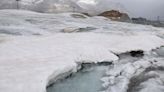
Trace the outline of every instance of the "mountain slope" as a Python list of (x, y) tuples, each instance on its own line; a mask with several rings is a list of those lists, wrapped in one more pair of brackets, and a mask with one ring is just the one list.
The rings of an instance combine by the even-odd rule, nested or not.
[[(119, 10), (123, 12), (127, 12), (125, 8), (119, 3), (113, 2), (109, 0), (22, 0), (19, 3), (19, 7), (20, 5), (21, 9), (26, 9), (42, 12), (69, 12), (67, 11), (81, 12), (90, 13), (88, 14), (95, 15), (101, 13), (105, 11), (115, 9), (115, 10)], [(0, 3), (0, 9), (4, 9), (6, 8), (11, 9), (16, 8), (16, 1), (10, 0), (1, 0)]]

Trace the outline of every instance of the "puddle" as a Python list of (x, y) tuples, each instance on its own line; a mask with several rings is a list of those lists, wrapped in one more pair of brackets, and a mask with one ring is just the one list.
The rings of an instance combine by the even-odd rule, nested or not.
[(102, 87), (102, 81), (100, 80), (105, 74), (106, 69), (110, 67), (109, 66), (99, 65), (92, 65), (88, 67), (88, 64), (87, 67), (85, 67), (81, 70), (75, 74), (74, 74), (70, 77), (69, 78), (58, 81), (54, 84), (51, 86), (47, 88), (47, 92), (97, 92), (101, 91)]

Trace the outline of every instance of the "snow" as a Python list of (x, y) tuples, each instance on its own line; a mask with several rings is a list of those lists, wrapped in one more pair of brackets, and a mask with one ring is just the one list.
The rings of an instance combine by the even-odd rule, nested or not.
[(163, 59), (164, 61), (163, 57), (159, 58), (158, 57), (154, 57), (150, 54), (146, 54), (146, 56), (144, 56), (144, 58), (131, 62), (125, 62), (121, 60), (114, 65), (106, 72), (106, 76), (101, 79), (103, 82), (102, 86), (108, 89), (102, 92), (131, 92), (135, 91), (142, 92), (151, 92), (155, 91), (159, 92), (163, 92), (163, 79), (164, 77), (163, 72), (164, 66)]
[[(111, 81), (115, 82), (115, 77), (113, 76), (119, 75), (121, 70), (124, 74), (120, 77), (119, 77), (122, 82), (118, 82), (117, 86), (113, 86), (124, 90), (127, 89), (127, 86), (123, 84), (128, 84), (128, 79), (135, 73), (137, 68), (143, 67), (145, 68), (152, 64), (148, 61), (140, 60), (135, 63), (129, 62), (125, 65), (122, 65), (117, 62), (119, 58), (114, 54), (119, 54), (134, 50), (138, 50), (149, 51), (164, 45), (164, 40), (158, 36), (164, 29), (160, 28), (156, 28), (151, 26), (145, 26), (118, 22), (114, 22), (102, 17), (93, 17), (79, 18), (75, 18), (70, 15), (75, 14), (79, 13), (72, 13), (50, 14), (44, 14), (27, 11), (18, 10), (0, 10), (0, 60), (0, 91), (5, 92), (46, 92), (46, 86), (52, 82), (53, 82), (62, 76), (66, 76), (65, 73), (67, 74), (77, 71), (77, 62), (90, 62), (115, 61), (116, 67), (114, 67), (113, 71), (110, 71), (106, 74), (113, 75), (108, 79), (112, 79)], [(62, 30), (70, 27), (73, 28), (81, 28), (92, 27), (97, 29), (90, 31), (68, 33), (63, 33)], [(15, 32), (20, 35), (12, 34)], [(41, 35), (33, 35), (36, 33)], [(110, 89), (114, 90), (117, 88), (112, 88)], [(115, 92), (121, 92), (120, 90)], [(5, 30), (5, 32), (1, 30)]]

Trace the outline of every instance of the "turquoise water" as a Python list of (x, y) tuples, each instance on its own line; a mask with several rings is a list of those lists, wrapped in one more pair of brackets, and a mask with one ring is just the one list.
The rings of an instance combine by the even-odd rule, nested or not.
[(61, 80), (62, 81), (59, 81), (53, 85), (47, 88), (47, 92), (97, 92), (101, 91), (102, 87), (102, 81), (100, 80), (103, 76), (105, 74), (105, 70), (110, 66), (93, 66), (90, 68), (86, 69), (79, 72), (78, 72), (69, 78)]

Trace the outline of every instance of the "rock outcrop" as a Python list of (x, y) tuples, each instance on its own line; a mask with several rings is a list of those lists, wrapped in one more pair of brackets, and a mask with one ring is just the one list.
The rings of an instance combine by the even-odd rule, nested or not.
[(116, 10), (112, 10), (110, 11), (106, 11), (100, 14), (99, 15), (99, 16), (103, 16), (108, 18), (112, 20), (119, 21), (124, 21), (122, 22), (126, 21), (126, 22), (130, 21), (130, 18), (127, 13), (122, 13)]

